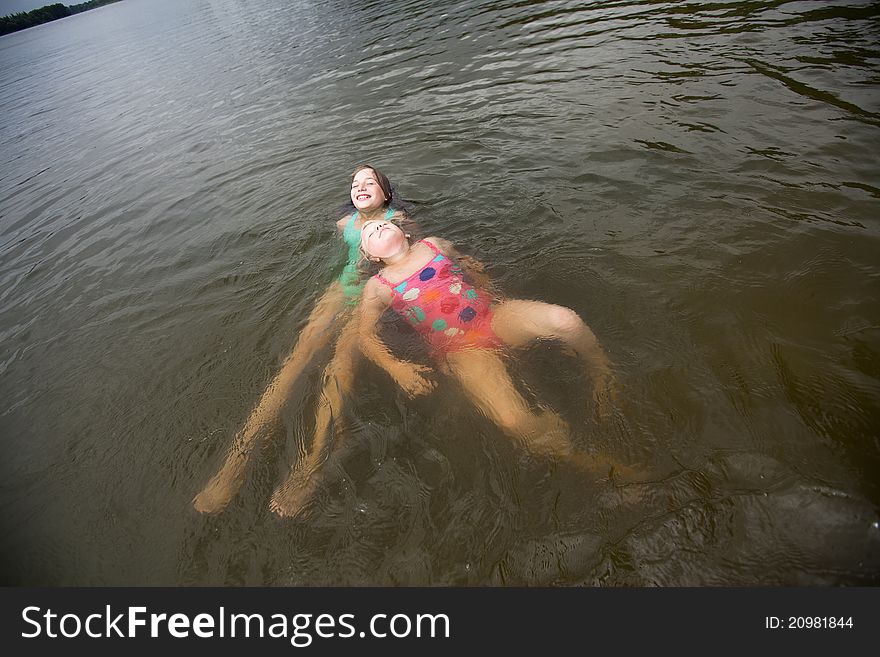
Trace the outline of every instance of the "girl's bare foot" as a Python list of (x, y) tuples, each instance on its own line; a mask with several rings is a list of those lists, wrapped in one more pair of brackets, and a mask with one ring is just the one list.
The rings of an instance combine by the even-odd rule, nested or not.
[(270, 501), (270, 509), (280, 517), (296, 517), (303, 513), (310, 503), (318, 487), (318, 477), (313, 473), (305, 473), (298, 470), (291, 473), (285, 482), (275, 490)]
[(195, 509), (201, 513), (212, 514), (222, 512), (239, 490), (244, 480), (244, 466), (247, 460), (240, 457), (227, 462), (221, 469), (195, 497), (192, 502)]

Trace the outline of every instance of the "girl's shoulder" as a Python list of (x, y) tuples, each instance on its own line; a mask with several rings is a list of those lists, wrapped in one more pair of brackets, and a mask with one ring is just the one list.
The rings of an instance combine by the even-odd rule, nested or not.
[(380, 301), (390, 303), (392, 295), (390, 286), (387, 281), (382, 276), (382, 271), (370, 277), (365, 284), (362, 294), (363, 299), (367, 301)]
[(436, 236), (430, 236), (422, 239), (421, 241), (431, 244), (438, 250), (445, 255), (447, 255), (452, 245), (450, 241), (440, 237)]
[(346, 214), (339, 219), (338, 219), (336, 223), (337, 229), (340, 231), (344, 230), (345, 228), (352, 220), (356, 214), (356, 212)]

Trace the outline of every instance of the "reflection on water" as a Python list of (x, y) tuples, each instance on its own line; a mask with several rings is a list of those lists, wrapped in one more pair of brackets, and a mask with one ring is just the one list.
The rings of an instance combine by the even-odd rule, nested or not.
[[(4, 582), (18, 584), (544, 584), (563, 585), (876, 584), (880, 555), (880, 444), (880, 318), (878, 314), (878, 4), (866, 2), (459, 2), (312, 3), (127, 1), (0, 38), (0, 347)], [(219, 517), (200, 517), (189, 506), (292, 345), (314, 303), (344, 260), (332, 230), (353, 163), (372, 160), (391, 174), (421, 225), (482, 259), (505, 294), (568, 305), (587, 320), (615, 361), (622, 392), (612, 420), (598, 424), (576, 403), (586, 382), (568, 357), (543, 344), (517, 358), (511, 368), (529, 399), (546, 400), (571, 423), (578, 448), (646, 466), (650, 480), (623, 488), (589, 481), (563, 466), (528, 459), (443, 381), (431, 396), (409, 403), (379, 370), (365, 365), (358, 373), (358, 396), (347, 411), (345, 446), (307, 519), (281, 523), (267, 510), (270, 492), (310, 434), (325, 353), (316, 356), (232, 505)]]

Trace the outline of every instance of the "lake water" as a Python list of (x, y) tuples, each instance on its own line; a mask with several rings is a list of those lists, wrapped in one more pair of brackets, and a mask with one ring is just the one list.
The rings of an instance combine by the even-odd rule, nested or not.
[[(127, 0), (0, 38), (0, 383), (2, 581), (30, 585), (877, 585), (880, 545), (880, 10), (877, 2), (522, 2), (328, 2)], [(354, 164), (370, 161), (387, 171), (424, 231), (447, 237), (484, 262), (504, 294), (568, 305), (588, 321), (616, 364), (620, 395), (612, 420), (595, 424), (584, 401), (585, 379), (571, 359), (546, 343), (516, 358), (510, 368), (531, 400), (547, 402), (571, 423), (577, 448), (644, 465), (650, 477), (642, 485), (614, 487), (549, 463), (527, 459), (442, 376), (433, 394), (411, 402), (374, 366), (361, 367), (346, 445), (310, 516), (280, 521), (268, 508), (269, 497), (310, 432), (326, 352), (316, 355), (267, 447), (257, 454), (241, 492), (223, 514), (203, 517), (189, 503), (218, 467), (228, 445), (288, 352), (311, 309), (345, 259), (334, 231)]]

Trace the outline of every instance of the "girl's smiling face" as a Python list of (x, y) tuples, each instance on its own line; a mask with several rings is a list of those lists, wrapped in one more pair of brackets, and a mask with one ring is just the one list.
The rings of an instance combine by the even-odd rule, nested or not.
[(366, 255), (373, 258), (387, 258), (401, 253), (406, 245), (406, 237), (401, 228), (389, 221), (367, 221), (363, 226), (361, 232), (361, 246)]
[(381, 208), (385, 205), (387, 199), (383, 190), (377, 179), (375, 172), (371, 169), (367, 168), (363, 168), (354, 175), (351, 186), (351, 200), (357, 210), (362, 211), (369, 211)]

